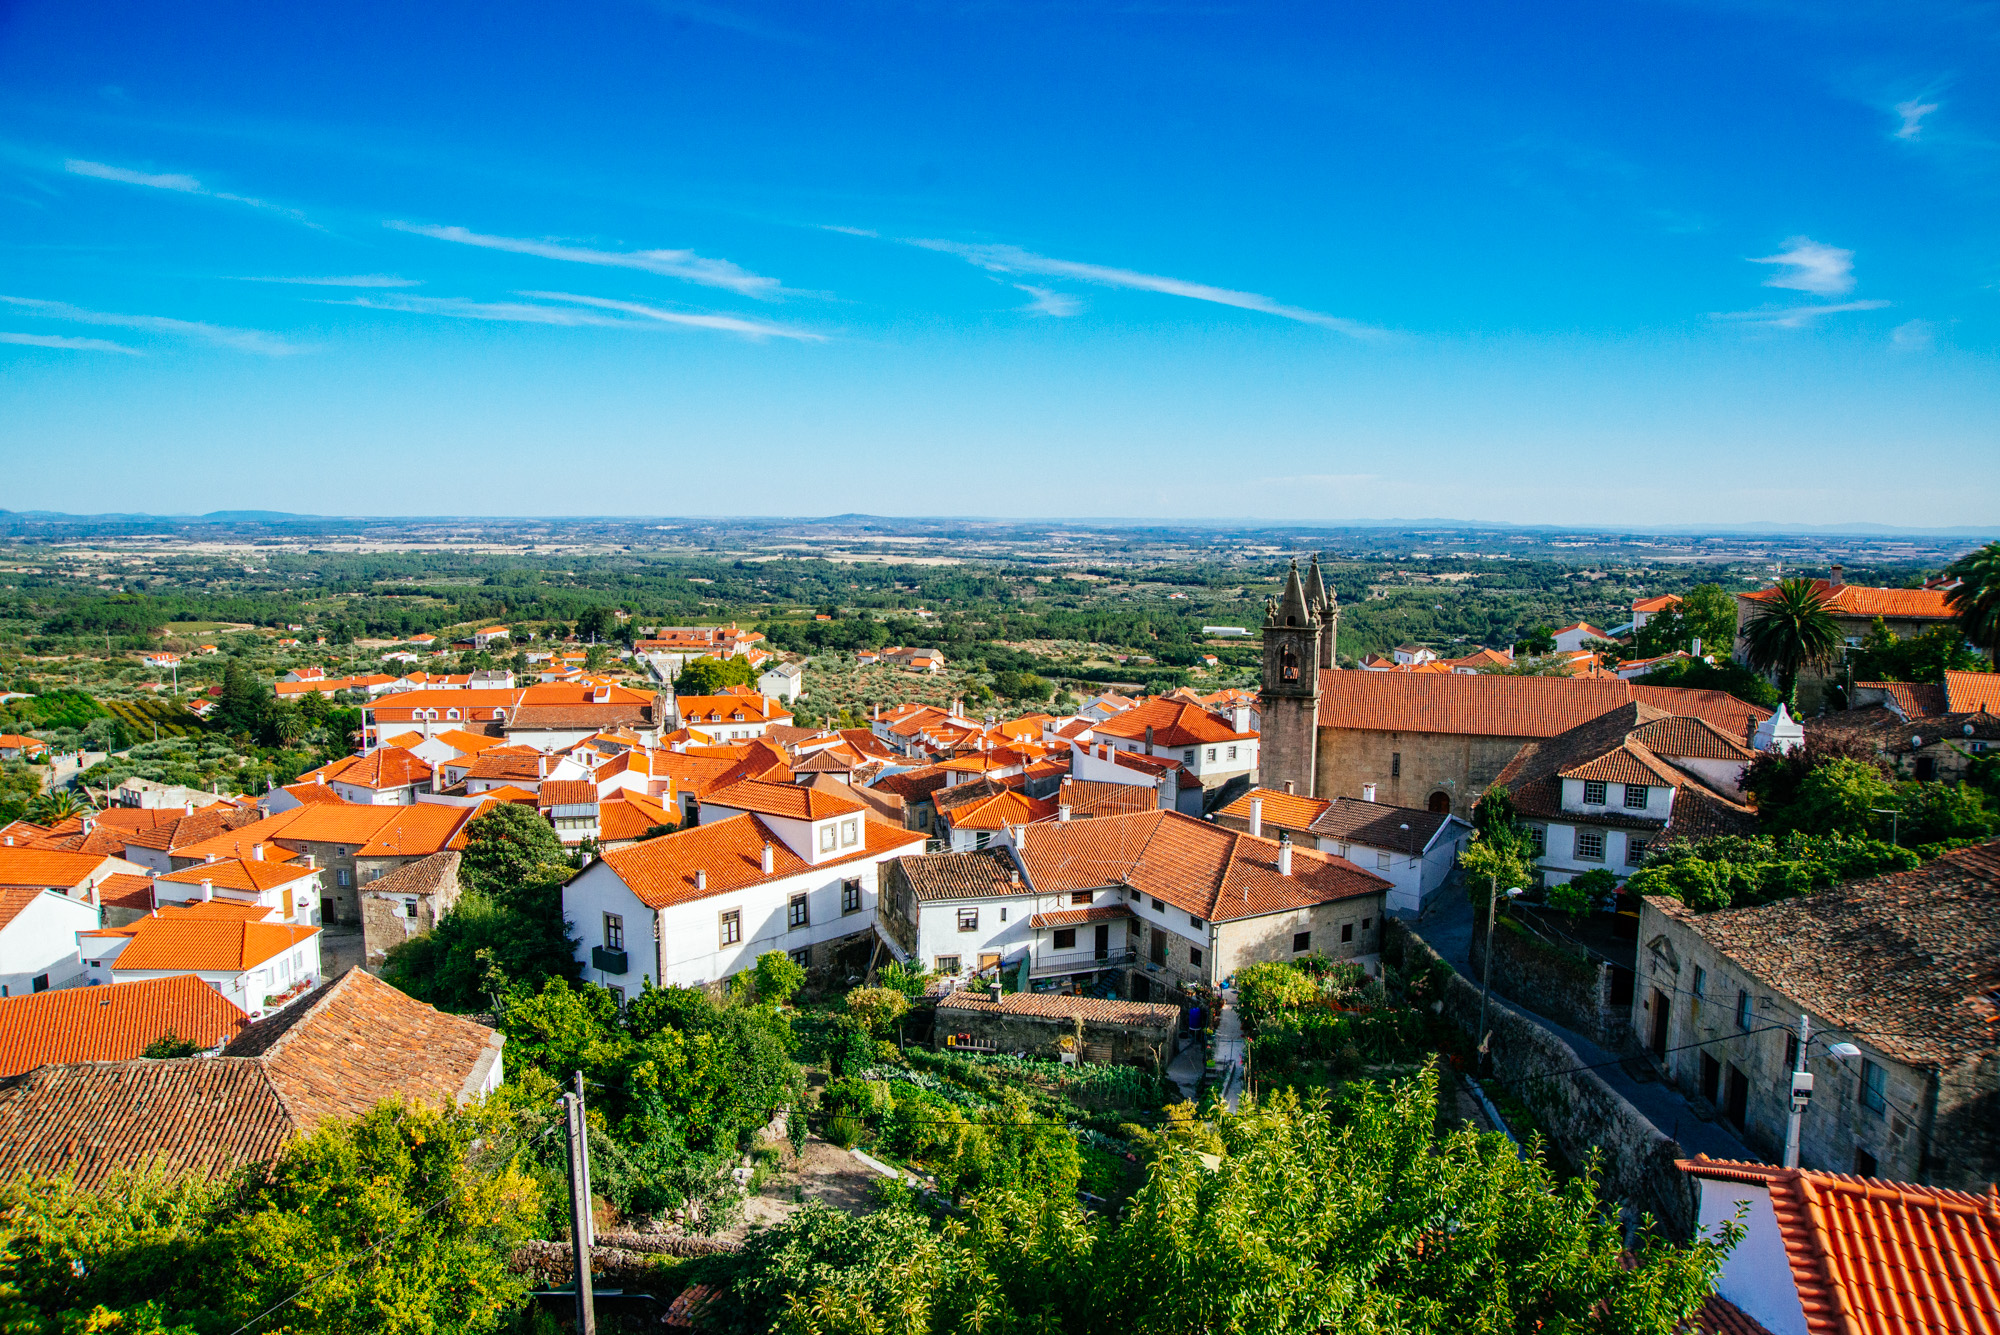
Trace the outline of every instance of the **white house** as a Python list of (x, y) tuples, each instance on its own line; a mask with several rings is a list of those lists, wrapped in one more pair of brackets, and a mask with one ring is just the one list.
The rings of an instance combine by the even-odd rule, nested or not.
[(739, 694), (733, 689), (711, 696), (676, 696), (671, 703), (682, 727), (697, 730), (719, 742), (745, 741), (762, 737), (771, 726), (790, 724), (793, 714), (775, 699), (746, 691)]
[(32, 886), (9, 886), (0, 890), (0, 997), (20, 996), (47, 990), (79, 985), (85, 980), (78, 949), (77, 933), (98, 927), (101, 912), (94, 899), (74, 898), (57, 890)]
[(319, 926), (323, 911), (322, 874), (309, 855), (290, 862), (267, 860), (263, 854), (276, 845), (255, 844), (250, 858), (229, 858), (201, 864), (153, 877), (153, 901), (159, 907), (207, 902), (252, 906), (266, 910), (267, 915), (257, 921), (279, 921), (302, 926)]
[(753, 966), (759, 954), (783, 949), (805, 968), (829, 969), (844, 952), (855, 955), (862, 970), (873, 953), (879, 868), (884, 861), (923, 845), (927, 836), (867, 819), (861, 803), (817, 789), (747, 782), (723, 789), (702, 804), (700, 825), (607, 853), (571, 880), (563, 891), (564, 914), (579, 938), (585, 979), (611, 988), (622, 1000), (644, 984), (691, 985), (720, 980)]
[(1183, 700), (1151, 699), (1108, 719), (1095, 724), (1092, 730), (1093, 741), (1125, 752), (1175, 760), (1205, 788), (1215, 788), (1234, 776), (1255, 772), (1259, 757), (1259, 733), (1251, 726), (1249, 706), (1237, 704), (1226, 715)]
[(765, 668), (757, 682), (757, 688), (764, 696), (782, 700), (789, 704), (795, 701), (803, 692), (803, 678), (806, 664), (795, 662), (774, 662)]
[(1376, 803), (1373, 784), (1364, 785), (1364, 798), (1318, 799), (1262, 788), (1252, 790), (1216, 814), (1216, 823), (1267, 838), (1283, 832), (1295, 840), (1344, 859), (1391, 882), (1386, 906), (1391, 913), (1416, 915), (1443, 886), (1473, 831), (1468, 822), (1449, 814)]
[(78, 933), (73, 943), (82, 950), (89, 984), (116, 984), (193, 973), (255, 1020), (295, 1002), (321, 983), (320, 928), (262, 920), (273, 911), (258, 905), (212, 901), (168, 907), (125, 927)]
[(1556, 653), (1574, 653), (1588, 648), (1586, 641), (1597, 640), (1609, 641), (1613, 638), (1610, 634), (1588, 623), (1578, 622), (1553, 632)]

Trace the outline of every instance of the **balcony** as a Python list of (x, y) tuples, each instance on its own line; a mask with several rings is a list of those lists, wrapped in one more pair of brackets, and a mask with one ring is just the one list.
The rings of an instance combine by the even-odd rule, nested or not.
[(628, 972), (628, 956), (626, 950), (601, 947), (594, 947), (591, 958), (592, 968), (603, 973), (622, 976)]
[(1131, 948), (1113, 948), (1101, 954), (1085, 949), (1059, 952), (1049, 951), (1040, 952), (1030, 961), (1030, 977), (1034, 978), (1090, 972), (1133, 965), (1139, 963), (1139, 952)]

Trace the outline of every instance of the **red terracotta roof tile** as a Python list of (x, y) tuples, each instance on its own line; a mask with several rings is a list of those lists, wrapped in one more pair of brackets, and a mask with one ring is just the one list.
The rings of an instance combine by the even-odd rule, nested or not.
[[(826, 859), (810, 865), (793, 853), (787, 844), (755, 815), (743, 814), (696, 826), (604, 854), (600, 862), (612, 869), (645, 905), (660, 908), (889, 852), (927, 839), (923, 832), (896, 829), (873, 820), (862, 819), (863, 845), (835, 859)], [(767, 845), (772, 849), (774, 870), (768, 877), (762, 870), (762, 854)], [(705, 873), (705, 888), (697, 889), (696, 872)]]
[(0, 1077), (12, 1076), (39, 1066), (71, 1062), (122, 1061), (135, 1058), (153, 1041), (171, 1034), (206, 1050), (224, 1043), (250, 1024), (243, 1012), (198, 978), (191, 974), (114, 986), (64, 989), (0, 1000)]

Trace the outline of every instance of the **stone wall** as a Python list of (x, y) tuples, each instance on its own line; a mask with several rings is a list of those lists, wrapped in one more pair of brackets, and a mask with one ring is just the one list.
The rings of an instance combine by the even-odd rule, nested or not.
[[(1698, 1218), (1698, 1197), (1691, 1180), (1674, 1165), (1686, 1152), (1591, 1070), (1569, 1046), (1540, 1025), (1503, 1006), (1488, 1008), (1487, 1020), (1495, 1075), (1535, 1116), (1566, 1156), (1579, 1165), (1599, 1153), (1599, 1190), (1607, 1198), (1654, 1217), (1669, 1235), (1691, 1238)], [(1403, 922), (1392, 920), (1386, 926), (1384, 954), (1407, 972), (1441, 962), (1439, 956)], [(1480, 989), (1452, 970), (1442, 1007), (1446, 1017), (1477, 1038)]]
[(1317, 791), (1312, 786), (1320, 766), (1315, 754), (1318, 743), (1317, 704), (1314, 699), (1275, 695), (1267, 690), (1259, 699), (1260, 727), (1258, 781), (1267, 788), (1282, 789), (1288, 780), (1299, 794), (1312, 795)]
[[(933, 1025), (933, 1047), (948, 1051), (948, 1040), (955, 1035), (970, 1035), (976, 1041), (994, 1043), (999, 1052), (1056, 1058), (1059, 1039), (1076, 1033), (1074, 1020), (953, 1007), (937, 1010)], [(1086, 1020), (1083, 1027), (1084, 1056), (1091, 1061), (1133, 1065), (1161, 1074), (1173, 1054), (1176, 1025), (1146, 1027)]]
[[(1595, 959), (1580, 948), (1542, 940), (1526, 928), (1503, 918), (1495, 929), (1496, 947), (1491, 977), (1493, 991), (1616, 1053), (1634, 1048), (1629, 1006), (1613, 1005), (1613, 968), (1609, 963)], [(1471, 946), (1470, 966), (1475, 977), (1484, 974), (1486, 937), (1477, 932)]]
[(1362, 797), (1365, 784), (1375, 784), (1377, 802), (1426, 810), (1431, 794), (1442, 790), (1450, 797), (1452, 814), (1470, 820), (1473, 804), (1528, 739), (1447, 733), (1400, 732), (1321, 727), (1318, 739), (1317, 780), (1314, 795), (1320, 798)]

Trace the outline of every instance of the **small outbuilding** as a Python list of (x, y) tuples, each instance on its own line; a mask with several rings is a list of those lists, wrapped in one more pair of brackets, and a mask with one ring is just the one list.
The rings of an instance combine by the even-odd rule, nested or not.
[(983, 1053), (1017, 1053), (1058, 1059), (1132, 1065), (1160, 1073), (1173, 1055), (1173, 1045), (1182, 1010), (1175, 1005), (1033, 992), (1000, 993), (994, 988), (953, 991), (939, 1001), (933, 1028), (935, 1048)]

